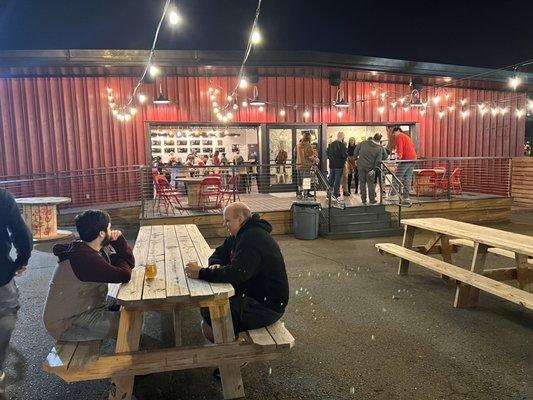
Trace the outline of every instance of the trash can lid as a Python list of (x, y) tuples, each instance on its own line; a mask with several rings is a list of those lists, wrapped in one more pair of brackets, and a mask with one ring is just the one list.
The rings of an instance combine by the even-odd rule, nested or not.
[(292, 202), (291, 208), (295, 206), (305, 207), (309, 207), (318, 208), (321, 206), (319, 202), (313, 201), (297, 200)]

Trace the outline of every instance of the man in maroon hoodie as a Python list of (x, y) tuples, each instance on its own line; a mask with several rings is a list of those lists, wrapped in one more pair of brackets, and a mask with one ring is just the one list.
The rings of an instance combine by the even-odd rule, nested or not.
[(105, 212), (98, 210), (88, 210), (77, 216), (75, 221), (77, 230), (81, 239), (68, 244), (56, 244), (52, 250), (59, 260), (51, 281), (43, 316), (44, 323), (47, 330), (56, 340), (69, 341), (86, 341), (117, 337), (119, 313), (109, 309), (107, 301), (108, 283), (124, 283), (130, 281), (131, 271), (135, 264), (132, 252), (120, 230), (111, 230), (110, 216)]

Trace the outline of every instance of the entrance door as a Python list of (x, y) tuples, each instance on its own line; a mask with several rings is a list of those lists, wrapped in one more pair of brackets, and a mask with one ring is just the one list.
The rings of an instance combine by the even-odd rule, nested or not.
[(268, 126), (266, 134), (266, 147), (267, 163), (271, 165), (269, 173), (270, 177), (265, 177), (262, 179), (269, 179), (270, 185), (270, 192), (281, 191), (296, 191), (297, 180), (294, 165), (296, 162), (296, 146), (305, 131), (311, 132), (311, 144), (317, 149), (317, 154), (321, 154), (320, 138), (321, 132), (320, 126), (278, 126)]

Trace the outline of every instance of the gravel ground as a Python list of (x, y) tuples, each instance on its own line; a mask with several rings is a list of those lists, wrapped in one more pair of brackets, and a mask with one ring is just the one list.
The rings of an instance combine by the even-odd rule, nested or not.
[[(289, 236), (278, 236), (278, 240), (285, 256), (291, 288), (291, 298), (283, 321), (296, 338), (296, 347), (274, 362), (249, 364), (242, 372), (248, 399), (533, 399), (532, 369), (533, 361), (533, 314), (507, 301), (482, 293), (478, 308), (470, 310), (459, 310), (452, 307), (454, 288), (426, 270), (415, 266), (407, 277), (396, 276), (397, 260), (377, 254), (373, 244), (386, 241), (400, 243), (400, 237), (357, 240), (331, 240), (299, 241)], [(8, 370), (10, 382), (6, 398), (15, 399), (107, 399), (108, 380), (68, 384), (41, 371), (41, 364), (54, 343), (43, 328), (41, 317), (49, 280), (56, 264), (49, 245), (36, 245), (27, 273), (17, 281), (21, 292), (21, 307), (18, 324), (11, 345)], [(220, 384), (211, 377), (211, 369), (156, 374), (137, 378), (134, 392), (137, 399), (223, 399)], [(161, 347), (172, 338), (170, 315), (153, 313), (146, 317), (142, 342), (142, 347)], [(514, 212), (511, 223), (495, 225), (499, 228), (533, 235), (533, 213)], [(191, 311), (184, 315), (184, 336), (189, 344), (203, 343), (198, 324), (198, 313)], [(471, 249), (462, 249), (453, 261), (468, 266)], [(490, 255), (487, 263), (494, 266), (511, 265), (511, 261)], [(133, 241), (135, 233), (128, 233), (128, 238)], [(213, 247), (220, 241), (210, 242)]]

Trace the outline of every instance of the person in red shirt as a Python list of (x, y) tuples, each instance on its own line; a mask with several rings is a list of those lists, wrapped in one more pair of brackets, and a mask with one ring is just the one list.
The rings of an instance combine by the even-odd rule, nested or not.
[[(410, 192), (412, 180), (413, 170), (415, 166), (417, 157), (416, 151), (413, 143), (410, 137), (404, 133), (400, 127), (398, 126), (393, 128), (393, 134), (395, 138), (396, 150), (396, 158), (398, 161), (396, 175), (399, 180), (403, 185), (402, 197), (402, 201), (407, 204), (411, 204), (410, 196)], [(396, 182), (393, 182), (393, 185), (390, 198), (392, 200), (398, 200), (398, 190)]]

